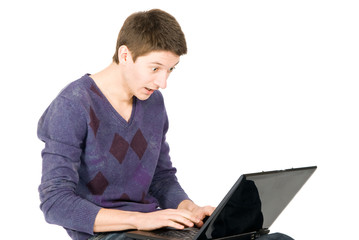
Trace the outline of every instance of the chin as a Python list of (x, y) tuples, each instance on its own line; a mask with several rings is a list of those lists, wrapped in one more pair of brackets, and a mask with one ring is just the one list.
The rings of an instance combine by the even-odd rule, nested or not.
[(150, 91), (144, 90), (146, 91), (138, 91), (136, 95), (135, 93), (136, 98), (140, 100), (146, 100), (150, 98), (150, 96), (156, 91)]
[(137, 97), (136, 98), (142, 101), (144, 101), (150, 98), (151, 95), (139, 94), (135, 96)]

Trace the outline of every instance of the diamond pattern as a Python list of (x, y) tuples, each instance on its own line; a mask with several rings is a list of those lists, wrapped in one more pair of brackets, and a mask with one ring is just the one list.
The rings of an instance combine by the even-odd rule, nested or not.
[(142, 194), (142, 197), (141, 202), (145, 204), (148, 204), (150, 202), (147, 200), (145, 200), (146, 194), (144, 191)]
[(112, 201), (112, 203), (116, 203), (125, 201), (130, 202), (131, 200), (129, 196), (127, 195), (129, 194), (123, 193), (120, 197), (119, 199), (116, 199)]
[(130, 197), (125, 193), (123, 193), (120, 198), (120, 200), (125, 201), (130, 201)]
[(142, 159), (143, 155), (145, 152), (147, 148), (148, 144), (142, 133), (140, 129), (136, 132), (136, 133), (132, 140), (130, 145), (131, 147), (140, 159)]
[(148, 144), (142, 133), (140, 129), (138, 129), (132, 140), (130, 144), (122, 137), (118, 134), (116, 133), (114, 136), (110, 150), (110, 153), (118, 160), (121, 165), (125, 159), (127, 152), (130, 146), (139, 158), (141, 160), (147, 148)]
[(90, 120), (91, 120), (90, 124), (89, 124), (93, 131), (95, 136), (96, 137), (100, 122), (100, 121), (97, 117), (92, 107), (90, 105)]
[(107, 180), (101, 172), (98, 172), (97, 174), (87, 185), (88, 188), (93, 195), (102, 195), (106, 189), (108, 185), (109, 184)]
[(127, 141), (118, 134), (116, 133), (113, 140), (110, 150), (110, 152), (119, 162), (121, 165), (124, 160), (129, 147), (129, 145)]

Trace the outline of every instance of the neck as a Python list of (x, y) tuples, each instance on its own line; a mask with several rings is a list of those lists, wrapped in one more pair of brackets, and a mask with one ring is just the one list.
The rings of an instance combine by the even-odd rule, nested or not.
[(125, 82), (121, 69), (119, 65), (115, 63), (111, 63), (108, 67), (101, 71), (95, 74), (91, 75), (91, 76), (97, 85), (106, 97), (111, 101), (121, 105), (132, 104), (133, 95), (130, 91)]

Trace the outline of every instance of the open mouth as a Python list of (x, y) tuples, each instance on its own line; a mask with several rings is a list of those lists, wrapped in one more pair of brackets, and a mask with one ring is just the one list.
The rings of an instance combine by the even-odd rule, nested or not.
[(151, 94), (156, 90), (154, 89), (153, 89), (145, 87), (146, 91), (147, 89), (147, 94)]
[(153, 89), (145, 87), (146, 90), (150, 92), (153, 92), (158, 89)]

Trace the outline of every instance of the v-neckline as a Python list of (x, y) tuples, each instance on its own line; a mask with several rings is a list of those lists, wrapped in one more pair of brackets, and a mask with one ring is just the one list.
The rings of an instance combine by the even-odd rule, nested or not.
[(114, 117), (121, 122), (122, 125), (126, 127), (130, 126), (134, 118), (137, 103), (137, 99), (134, 95), (133, 97), (132, 106), (131, 115), (128, 121), (116, 110), (109, 100), (104, 94), (93, 79), (92, 79), (90, 75), (88, 75), (93, 85), (104, 100), (105, 104), (109, 110), (113, 113)]

